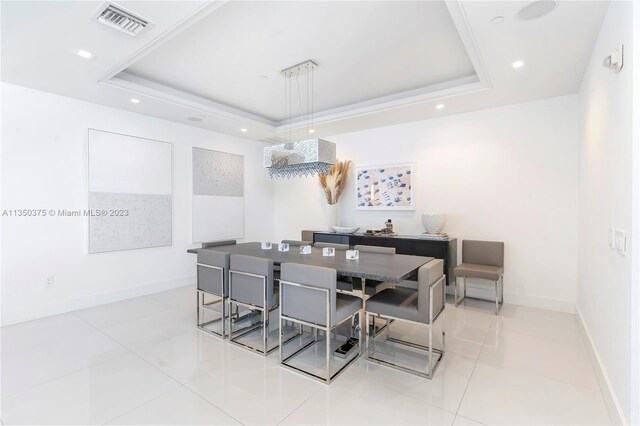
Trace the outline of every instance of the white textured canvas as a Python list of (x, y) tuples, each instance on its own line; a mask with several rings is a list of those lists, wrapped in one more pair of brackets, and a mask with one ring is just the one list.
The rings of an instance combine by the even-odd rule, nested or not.
[(193, 195), (200, 195), (229, 196), (242, 197), (244, 194), (244, 156), (199, 148), (194, 147), (192, 153), (193, 177)]
[(88, 135), (88, 206), (95, 214), (89, 217), (89, 253), (93, 253), (165, 246), (172, 244), (172, 147), (170, 143), (90, 129)]
[(131, 136), (89, 129), (89, 143), (88, 147), (89, 167), (89, 191), (98, 192), (152, 194), (171, 194), (172, 180), (171, 173), (172, 147), (170, 143), (163, 142)]
[(107, 212), (105, 216), (93, 216), (89, 218), (90, 245), (89, 252), (93, 253), (164, 246), (172, 245), (172, 220), (171, 195), (159, 194), (136, 194), (89, 192), (89, 208), (93, 211)]
[(233, 238), (244, 238), (244, 156), (201, 148), (193, 147), (192, 152), (192, 242), (196, 243)]
[(202, 242), (226, 239), (236, 239), (243, 238), (244, 234), (244, 198), (240, 197), (197, 195), (193, 195), (193, 202), (192, 237), (194, 242)]

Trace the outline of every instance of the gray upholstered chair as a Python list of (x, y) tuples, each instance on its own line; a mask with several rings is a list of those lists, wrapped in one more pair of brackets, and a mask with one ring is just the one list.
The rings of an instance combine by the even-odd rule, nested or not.
[(312, 245), (317, 248), (332, 247), (336, 249), (337, 250), (348, 250), (350, 245), (346, 244), (333, 243), (323, 242), (316, 242)]
[(230, 245), (234, 245), (238, 242), (235, 240), (218, 240), (220, 241), (204, 242), (202, 244), (202, 248), (207, 248), (221, 246)]
[[(293, 353), (285, 355), (286, 342), (281, 341), (284, 335), (280, 334), (280, 362), (284, 366), (305, 374), (328, 384), (350, 365), (360, 354), (360, 338), (357, 339), (357, 350), (348, 353), (344, 359), (334, 359), (334, 350), (343, 343), (337, 339), (338, 326), (350, 319), (353, 327), (355, 316), (360, 314), (362, 306), (362, 299), (349, 295), (336, 293), (336, 270), (328, 268), (291, 263), (281, 264), (282, 273), (280, 283), (280, 326), (282, 331), (284, 321), (289, 321), (299, 325), (301, 336), (288, 344), (294, 347)], [(314, 372), (304, 368), (310, 361), (296, 362), (304, 351), (313, 354), (311, 347), (315, 347), (319, 343), (318, 330), (324, 332), (324, 348), (325, 362), (321, 372)], [(302, 332), (303, 327), (311, 328), (312, 333)], [(323, 350), (321, 345), (316, 354)], [(331, 338), (332, 333), (337, 336)]]
[[(278, 308), (277, 288), (274, 283), (273, 260), (237, 254), (232, 254), (230, 258), (229, 277), (229, 308), (232, 313), (234, 305), (249, 310), (251, 314), (235, 319), (235, 325), (242, 328), (234, 329), (234, 319), (229, 315), (229, 338), (230, 342), (259, 353), (266, 355), (278, 347), (277, 338), (269, 339), (270, 313)], [(250, 334), (254, 336), (259, 329), (261, 345), (254, 345), (245, 337)], [(260, 312), (260, 321), (254, 321), (256, 311)]]
[(299, 238), (303, 241), (313, 241), (314, 237), (314, 233), (317, 231), (307, 230), (302, 230), (301, 233), (301, 238)]
[[(454, 268), (454, 274), (456, 279), (455, 292), (455, 304), (458, 305), (467, 297), (466, 293), (467, 287), (467, 278), (472, 278), (493, 281), (495, 289), (495, 299), (496, 315), (498, 315), (503, 303), (503, 284), (504, 262), (504, 243), (502, 242), (463, 240), (462, 247), (462, 263)], [(460, 298), (458, 296), (458, 277), (463, 278), (463, 292)]]
[(291, 246), (297, 246), (297, 247), (305, 245), (312, 245), (312, 243), (311, 241), (293, 240), (283, 240), (280, 242), (289, 244)]
[[(203, 249), (198, 251), (197, 258), (197, 327), (224, 339), (226, 337), (225, 320), (229, 316), (228, 303), (228, 274), (230, 258), (230, 254), (219, 251)], [(215, 312), (220, 314), (222, 317), (209, 320), (201, 321), (201, 317), (206, 317), (205, 312)], [(206, 302), (205, 298), (206, 294), (217, 296), (217, 300)], [(210, 328), (210, 326), (219, 323), (221, 326), (220, 330)], [(222, 309), (217, 309), (220, 304)]]
[[(427, 365), (425, 369), (398, 363), (394, 357), (395, 351), (376, 351), (376, 340), (379, 338), (367, 329), (366, 356), (368, 360), (431, 379), (445, 354), (445, 330), (444, 326), (445, 308), (445, 275), (443, 275), (443, 260), (435, 259), (420, 267), (418, 273), (418, 288), (414, 289), (399, 287), (391, 289), (386, 289), (368, 299), (366, 303), (366, 320), (368, 324), (371, 316), (386, 320), (386, 333), (379, 333), (385, 336), (386, 344), (393, 343), (406, 346), (427, 354)], [(428, 330), (427, 338), (428, 342), (427, 346), (414, 342), (410, 342), (396, 338), (392, 338), (390, 334), (390, 320), (397, 320), (427, 326)], [(433, 336), (433, 329), (437, 319), (442, 319), (442, 339), (440, 348), (436, 348)]]

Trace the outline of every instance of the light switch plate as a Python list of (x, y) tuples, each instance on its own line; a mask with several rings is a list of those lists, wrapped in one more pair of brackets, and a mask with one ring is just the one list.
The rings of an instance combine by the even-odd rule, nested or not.
[(611, 249), (615, 249), (616, 247), (615, 243), (616, 241), (616, 235), (615, 237), (616, 232), (615, 228), (611, 227), (609, 227), (608, 230), (608, 243)]
[(626, 234), (623, 230), (616, 229), (615, 232), (615, 247), (618, 253), (622, 255), (626, 255), (627, 249), (627, 241)]

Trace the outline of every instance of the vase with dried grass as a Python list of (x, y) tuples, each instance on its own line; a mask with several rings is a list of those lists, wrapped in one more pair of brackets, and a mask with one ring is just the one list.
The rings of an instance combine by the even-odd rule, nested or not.
[(351, 162), (350, 160), (340, 161), (338, 160), (330, 169), (328, 174), (324, 173), (319, 173), (319, 182), (324, 192), (327, 203), (326, 208), (327, 221), (329, 227), (338, 225), (338, 200), (347, 182)]

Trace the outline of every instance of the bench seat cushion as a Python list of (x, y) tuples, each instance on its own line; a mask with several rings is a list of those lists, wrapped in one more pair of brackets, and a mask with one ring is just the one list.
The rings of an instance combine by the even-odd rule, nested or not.
[(462, 263), (454, 268), (454, 276), (459, 277), (476, 278), (485, 279), (493, 281), (497, 281), (503, 274), (504, 268), (495, 266), (483, 265), (466, 263)]
[(418, 317), (418, 292), (412, 289), (396, 287), (392, 289), (386, 289), (369, 298), (366, 302), (366, 312), (376, 314), (412, 321), (417, 321)]

